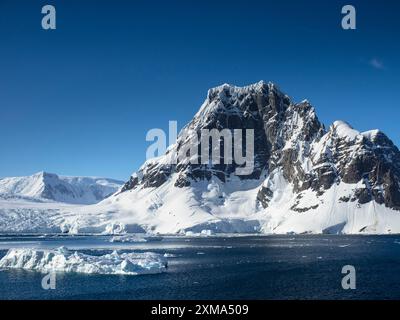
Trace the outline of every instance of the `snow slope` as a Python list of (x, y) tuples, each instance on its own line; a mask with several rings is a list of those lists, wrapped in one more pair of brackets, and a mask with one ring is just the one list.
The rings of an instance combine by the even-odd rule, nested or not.
[[(129, 192), (110, 197), (96, 206), (76, 208), (77, 216), (71, 216), (66, 219), (68, 225), (74, 226), (69, 230), (73, 233), (109, 230), (110, 221), (117, 226), (116, 233), (123, 233), (140, 228), (149, 233), (157, 232), (163, 234), (177, 233), (186, 234), (191, 231), (197, 233), (210, 229), (213, 233), (264, 233), (268, 234), (305, 233), (353, 234), (364, 233), (379, 234), (400, 233), (400, 217), (399, 212), (373, 202), (361, 205), (357, 202), (347, 202), (338, 200), (344, 195), (351, 194), (358, 188), (358, 184), (341, 184), (332, 186), (323, 196), (316, 198), (314, 191), (304, 191), (300, 202), (291, 184), (287, 183), (280, 173), (276, 173), (274, 180), (275, 192), (268, 208), (264, 209), (256, 199), (262, 183), (232, 191), (233, 184), (223, 183), (216, 178), (209, 182), (201, 182), (179, 190), (173, 186), (174, 177), (160, 188), (154, 189), (145, 189), (135, 192)], [(293, 204), (297, 204), (297, 211), (293, 210)]]

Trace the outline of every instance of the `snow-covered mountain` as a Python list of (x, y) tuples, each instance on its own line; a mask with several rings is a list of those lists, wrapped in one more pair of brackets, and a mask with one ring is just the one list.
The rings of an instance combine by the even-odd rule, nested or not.
[[(22, 210), (11, 208), (0, 212), (0, 230), (67, 232), (71, 233), (92, 232), (118, 233), (143, 231), (165, 233), (209, 232), (274, 233), (400, 233), (400, 152), (390, 139), (379, 130), (359, 132), (343, 121), (336, 121), (327, 129), (319, 120), (314, 109), (307, 100), (297, 103), (271, 83), (260, 82), (246, 87), (238, 87), (226, 84), (209, 90), (206, 100), (191, 122), (182, 129), (175, 144), (169, 147), (163, 156), (146, 161), (143, 165), (118, 192), (95, 205), (68, 208), (52, 211)], [(236, 175), (236, 169), (242, 166), (235, 163), (224, 164), (224, 153), (221, 154), (221, 164), (194, 164), (184, 157), (177, 162), (172, 161), (180, 153), (191, 148), (195, 137), (199, 136), (203, 129), (254, 129), (254, 170), (248, 175)], [(64, 193), (53, 187), (57, 192), (63, 200)], [(23, 194), (30, 196), (38, 193), (29, 191)], [(44, 195), (54, 194), (42, 191)], [(14, 224), (18, 227), (8, 227)]]
[[(269, 233), (306, 232), (383, 233), (400, 232), (400, 151), (386, 135), (379, 131), (358, 132), (345, 122), (336, 121), (327, 130), (319, 120), (314, 109), (307, 100), (295, 103), (272, 83), (261, 82), (245, 87), (237, 87), (226, 84), (209, 90), (207, 98), (194, 118), (180, 133), (176, 143), (170, 147), (164, 156), (146, 162), (131, 178), (118, 193), (91, 209), (95, 215), (108, 210), (119, 213), (114, 217), (123, 225), (138, 224), (148, 229), (164, 233), (210, 229), (216, 232), (248, 232), (261, 231)], [(187, 159), (171, 165), (171, 159), (182, 149), (186, 150), (194, 135), (200, 135), (201, 129), (220, 129), (254, 129), (255, 143), (254, 172), (247, 176), (235, 176), (236, 164), (191, 164)]]
[(40, 172), (31, 176), (19, 177), (13, 177), (0, 179), (0, 199), (7, 200), (20, 199), (37, 202), (50, 201), (74, 204), (93, 204), (99, 202), (116, 192), (122, 186), (123, 182), (111, 179), (88, 177), (75, 177), (59, 176), (55, 174), (43, 172)]

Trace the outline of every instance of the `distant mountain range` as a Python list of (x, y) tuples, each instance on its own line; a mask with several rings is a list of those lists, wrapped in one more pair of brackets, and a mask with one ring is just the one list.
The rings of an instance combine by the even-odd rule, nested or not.
[(116, 192), (122, 186), (123, 182), (114, 179), (87, 177), (73, 177), (59, 176), (55, 174), (44, 172), (40, 172), (31, 176), (19, 177), (13, 177), (0, 179), (0, 199), (24, 199), (30, 201), (50, 201), (74, 204), (93, 204), (99, 202)]

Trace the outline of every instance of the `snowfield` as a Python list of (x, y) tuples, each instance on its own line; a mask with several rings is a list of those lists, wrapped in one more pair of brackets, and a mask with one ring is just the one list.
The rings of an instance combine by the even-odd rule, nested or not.
[(166, 258), (162, 255), (148, 252), (144, 253), (119, 253), (115, 251), (110, 254), (99, 256), (95, 256), (84, 254), (77, 252), (72, 252), (62, 247), (55, 250), (21, 249), (10, 249), (4, 257), (0, 261), (0, 268), (7, 268), (31, 270), (44, 273), (53, 272), (69, 272), (93, 274), (135, 275), (160, 273), (166, 270), (167, 264)]
[[(229, 192), (230, 184), (221, 182), (216, 178), (210, 183), (200, 183), (188, 188), (178, 189), (167, 183), (161, 188), (151, 190), (145, 189), (138, 192), (133, 191), (111, 197), (94, 206), (75, 208), (76, 216), (71, 215), (66, 219), (69, 225), (73, 225), (72, 233), (84, 233), (95, 229), (99, 232), (109, 233), (106, 229), (111, 225), (119, 226), (116, 233), (128, 233), (140, 228), (145, 232), (149, 233), (193, 235), (198, 234), (209, 235), (221, 233), (259, 233), (268, 234), (307, 233), (322, 234), (381, 234), (400, 233), (400, 215), (395, 211), (373, 202), (361, 205), (356, 202), (340, 202), (339, 198), (344, 194), (351, 194), (359, 186), (342, 184), (333, 187), (315, 202), (315, 196), (312, 191), (305, 191), (299, 201), (293, 192), (291, 184), (286, 184), (284, 179), (279, 175), (274, 182), (280, 191), (275, 193), (269, 208), (265, 210), (255, 202), (259, 186), (239, 191)], [(295, 201), (298, 208), (312, 208), (303, 213), (291, 210)], [(210, 189), (216, 188), (217, 184), (218, 189), (213, 197), (209, 197)], [(331, 200), (336, 199), (338, 204)]]
[[(221, 233), (260, 233), (267, 234), (306, 233), (381, 234), (400, 233), (400, 215), (395, 211), (373, 202), (361, 205), (356, 202), (340, 202), (339, 198), (345, 195), (351, 195), (359, 185), (343, 184), (335, 185), (316, 201), (313, 192), (308, 190), (302, 193), (302, 197), (299, 201), (293, 191), (293, 187), (277, 172), (272, 181), (254, 181), (247, 185), (241, 184), (233, 177), (231, 182), (223, 183), (216, 178), (209, 183), (205, 181), (183, 189), (173, 187), (173, 179), (159, 188), (130, 191), (110, 197), (95, 205), (85, 206), (60, 203), (44, 203), (21, 200), (16, 201), (0, 200), (0, 233), (31, 233), (105, 234), (123, 235), (114, 239), (115, 242), (146, 241), (142, 238), (135, 236), (129, 237), (130, 233), (167, 234), (178, 234), (192, 236), (197, 234), (210, 235)], [(264, 184), (273, 184), (278, 191), (274, 193), (268, 209), (263, 209), (256, 200), (259, 187)], [(295, 200), (298, 208), (312, 208), (304, 212), (290, 210)], [(337, 203), (331, 200), (336, 199)]]
[(27, 233), (62, 233), (61, 224), (71, 215), (73, 215), (74, 209), (79, 206), (62, 203), (50, 202), (39, 202), (23, 200), (0, 200), (0, 233), (20, 234)]

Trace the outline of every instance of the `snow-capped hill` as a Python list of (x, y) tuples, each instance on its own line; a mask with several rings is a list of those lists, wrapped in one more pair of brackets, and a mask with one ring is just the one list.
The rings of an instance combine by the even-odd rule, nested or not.
[(0, 198), (5, 199), (16, 199), (54, 201), (75, 204), (94, 204), (104, 199), (117, 191), (121, 187), (122, 182), (112, 179), (85, 177), (73, 177), (59, 176), (55, 174), (44, 172), (40, 172), (31, 176), (21, 177), (13, 177), (0, 179)]
[(0, 179), (0, 194), (7, 195), (16, 195), (35, 198), (43, 191), (43, 178), (42, 180), (43, 173), (38, 173), (31, 176), (23, 177), (13, 177)]

